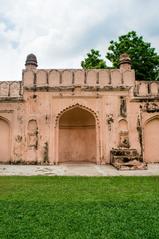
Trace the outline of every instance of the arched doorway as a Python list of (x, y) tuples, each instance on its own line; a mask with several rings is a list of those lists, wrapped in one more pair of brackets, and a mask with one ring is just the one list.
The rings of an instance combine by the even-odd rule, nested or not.
[(144, 133), (144, 160), (149, 163), (152, 163), (159, 162), (159, 118), (155, 118), (148, 121), (145, 126)]
[(0, 148), (0, 162), (4, 162), (4, 163), (9, 161), (10, 157), (10, 129), (8, 122), (2, 118), (0, 118), (0, 143), (1, 141)]
[(75, 107), (69, 110), (68, 110), (62, 114), (59, 120), (59, 146), (58, 148), (59, 152), (58, 161), (61, 162), (96, 162), (97, 153), (96, 140), (96, 121), (94, 115), (88, 111), (79, 107)]

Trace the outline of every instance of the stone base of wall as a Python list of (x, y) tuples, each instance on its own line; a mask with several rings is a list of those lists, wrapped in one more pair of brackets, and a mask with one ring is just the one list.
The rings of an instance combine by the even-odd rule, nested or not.
[(115, 149), (111, 150), (111, 164), (116, 168), (119, 170), (146, 170), (147, 168), (147, 164), (146, 164), (138, 153), (136, 149), (126, 149), (120, 148), (122, 149)]

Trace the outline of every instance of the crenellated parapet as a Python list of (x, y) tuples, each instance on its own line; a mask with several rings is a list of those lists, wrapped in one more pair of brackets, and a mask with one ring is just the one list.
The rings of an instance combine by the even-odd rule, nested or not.
[(148, 98), (151, 99), (155, 98), (159, 98), (159, 81), (137, 81), (135, 82), (134, 91), (134, 95), (135, 97), (141, 99), (139, 98), (144, 98), (144, 99)]
[(22, 77), (22, 81), (8, 81), (0, 82), (0, 99), (17, 99), (23, 97), (23, 92), (26, 91), (71, 91), (77, 87), (81, 87), (81, 90), (88, 91), (118, 91), (129, 90), (131, 87), (131, 97), (135, 99), (155, 98), (159, 96), (159, 81), (135, 81), (135, 72), (131, 68), (131, 60), (127, 54), (122, 54), (120, 57), (120, 64), (119, 69), (92, 69), (88, 70), (78, 69), (37, 69), (38, 64), (36, 56), (33, 54), (28, 54), (25, 65), (26, 67), (23, 71)]
[(18, 99), (22, 97), (23, 88), (22, 87), (22, 82), (20, 81), (1, 81), (0, 84), (0, 100), (1, 100), (10, 99), (8, 98), (15, 100), (13, 99)]
[(47, 70), (41, 69), (33, 70), (29, 70), (27, 69), (23, 71), (23, 83), (25, 90), (31, 90), (34, 88), (41, 90), (62, 89), (66, 89), (72, 88), (78, 86), (85, 88), (89, 88), (108, 89), (117, 89), (128, 88), (134, 85), (135, 79), (135, 75), (133, 70), (122, 71), (119, 69), (107, 70), (84, 70), (80, 69), (60, 70), (53, 69)]

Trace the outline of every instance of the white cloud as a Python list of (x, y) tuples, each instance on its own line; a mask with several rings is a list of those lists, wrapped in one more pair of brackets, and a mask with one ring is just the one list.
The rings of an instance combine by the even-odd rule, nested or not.
[(39, 62), (39, 67), (44, 68), (67, 68), (80, 67), (80, 62), (88, 51), (92, 48), (97, 48), (101, 50), (102, 55), (105, 55), (106, 48), (111, 39), (115, 39), (121, 34), (126, 33), (131, 30), (135, 30), (144, 36), (146, 40), (151, 42), (159, 50), (159, 30), (157, 25), (158, 19), (158, 12), (159, 4), (157, 0), (139, 0), (141, 1), (133, 0), (72, 0), (29, 0), (25, 1), (21, 0), (0, 0), (0, 76), (0, 80), (21, 80), (21, 69), (24, 67), (26, 55), (32, 52), (36, 54)]

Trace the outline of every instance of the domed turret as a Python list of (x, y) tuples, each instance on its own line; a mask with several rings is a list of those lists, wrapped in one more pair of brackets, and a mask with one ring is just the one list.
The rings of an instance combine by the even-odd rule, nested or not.
[(26, 61), (25, 65), (27, 69), (29, 68), (34, 69), (38, 66), (37, 59), (35, 55), (33, 54), (29, 54), (26, 59)]
[(120, 69), (123, 70), (131, 70), (131, 60), (128, 54), (126, 53), (124, 53), (120, 55)]

